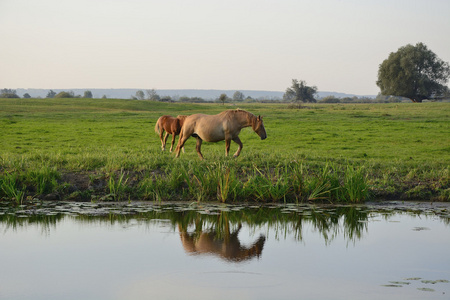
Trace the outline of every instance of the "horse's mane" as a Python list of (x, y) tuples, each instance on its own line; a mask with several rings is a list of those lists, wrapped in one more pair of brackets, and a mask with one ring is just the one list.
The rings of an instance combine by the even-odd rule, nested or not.
[(218, 115), (224, 115), (227, 117), (233, 117), (234, 115), (239, 113), (247, 115), (247, 118), (250, 120), (252, 120), (255, 116), (251, 113), (245, 110), (243, 110), (238, 108), (236, 109), (230, 109), (222, 112)]

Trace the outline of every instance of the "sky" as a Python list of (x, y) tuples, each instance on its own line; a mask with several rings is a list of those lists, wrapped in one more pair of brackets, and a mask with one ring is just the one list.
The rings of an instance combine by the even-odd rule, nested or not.
[(291, 85), (292, 79), (304, 80), (308, 85), (317, 87), (319, 91), (350, 93), (360, 95), (376, 95), (380, 91), (376, 84), (379, 65), (393, 52), (406, 45), (422, 42), (442, 60), (450, 62), (450, 0), (190, 0), (0, 0), (0, 88), (31, 88), (60, 89), (91, 88), (188, 89), (207, 89), (285, 91)]

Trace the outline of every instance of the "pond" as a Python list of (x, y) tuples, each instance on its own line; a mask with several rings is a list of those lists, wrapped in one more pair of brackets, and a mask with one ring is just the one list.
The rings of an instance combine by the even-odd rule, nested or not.
[(181, 204), (146, 203), (142, 202), (114, 203), (39, 202), (16, 207), (0, 202), (0, 299), (268, 299), (447, 299), (450, 295), (450, 207), (448, 203), (415, 203), (387, 202), (353, 206), (319, 205), (261, 205)]

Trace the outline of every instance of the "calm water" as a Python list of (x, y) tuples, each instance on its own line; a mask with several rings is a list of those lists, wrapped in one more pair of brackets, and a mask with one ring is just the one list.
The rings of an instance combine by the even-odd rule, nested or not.
[(37, 203), (15, 209), (0, 203), (0, 299), (267, 299), (450, 299), (450, 206), (446, 204), (402, 203), (377, 204), (361, 206), (238, 206), (135, 203), (127, 204), (55, 203)]

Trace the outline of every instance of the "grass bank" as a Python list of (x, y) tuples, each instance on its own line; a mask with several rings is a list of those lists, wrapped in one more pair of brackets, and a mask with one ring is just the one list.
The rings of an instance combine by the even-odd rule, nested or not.
[[(242, 201), (273, 202), (329, 201), (334, 202), (359, 202), (369, 199), (401, 199), (446, 201), (450, 199), (449, 172), (450, 152), (449, 103), (353, 104), (308, 104), (302, 109), (289, 109), (283, 104), (245, 104), (233, 105), (166, 103), (129, 100), (99, 99), (0, 99), (0, 198), (22, 202), (28, 199), (127, 200), (144, 199), (160, 201), (172, 200), (237, 202)], [(213, 114), (236, 106), (263, 116), (268, 138), (262, 142), (248, 127), (239, 134), (245, 147), (238, 159), (224, 158), (225, 142), (203, 144), (204, 161), (199, 161), (195, 149), (195, 139), (189, 139), (185, 146), (186, 152), (177, 160), (170, 152), (161, 152), (159, 138), (154, 132), (154, 125), (158, 117), (164, 114), (191, 114), (199, 112)], [(232, 144), (231, 154), (236, 150), (236, 145)]]

